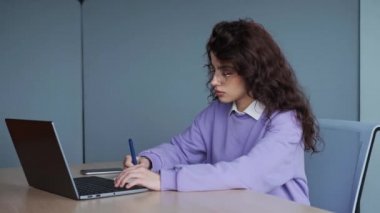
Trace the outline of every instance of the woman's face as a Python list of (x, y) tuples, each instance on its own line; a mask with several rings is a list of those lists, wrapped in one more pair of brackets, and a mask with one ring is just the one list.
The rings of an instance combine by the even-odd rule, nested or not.
[(217, 96), (219, 101), (224, 103), (228, 103), (235, 102), (239, 110), (243, 111), (253, 100), (253, 98), (249, 96), (246, 90), (244, 79), (239, 75), (232, 64), (232, 63), (220, 61), (211, 51), (211, 64), (212, 78), (211, 85), (213, 88), (215, 96)]

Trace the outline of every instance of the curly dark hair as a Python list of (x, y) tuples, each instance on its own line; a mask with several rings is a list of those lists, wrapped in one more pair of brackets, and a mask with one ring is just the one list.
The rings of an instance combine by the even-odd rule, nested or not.
[[(295, 110), (297, 119), (302, 124), (304, 148), (306, 151), (317, 152), (316, 143), (320, 140), (319, 133), (319, 126), (313, 114), (308, 100), (302, 91), (298, 83), (293, 70), (280, 49), (269, 33), (265, 30), (263, 26), (250, 19), (241, 19), (239, 20), (230, 22), (224, 21), (216, 24), (208, 41), (206, 48), (209, 66), (211, 63), (211, 52), (220, 60), (231, 62), (238, 75), (243, 76), (248, 94), (252, 94), (254, 99), (259, 101), (265, 105), (265, 113), (269, 120), (272, 113), (276, 111), (282, 111)], [(207, 85), (210, 90), (210, 97), (217, 99), (212, 88), (211, 83), (213, 75), (212, 70), (209, 70), (209, 77)]]

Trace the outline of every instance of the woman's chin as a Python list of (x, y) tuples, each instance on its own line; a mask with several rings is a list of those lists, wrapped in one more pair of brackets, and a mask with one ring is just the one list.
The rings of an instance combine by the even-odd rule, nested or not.
[(234, 101), (225, 97), (218, 97), (218, 100), (223, 103), (230, 103)]

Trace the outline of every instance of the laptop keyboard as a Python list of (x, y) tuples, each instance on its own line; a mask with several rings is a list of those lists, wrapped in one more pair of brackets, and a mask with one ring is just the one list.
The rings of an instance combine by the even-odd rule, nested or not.
[(129, 189), (123, 188), (115, 188), (114, 185), (114, 181), (110, 179), (102, 178), (94, 176), (89, 176), (91, 177), (84, 177), (74, 178), (74, 181), (76, 185), (79, 195), (83, 196), (84, 195), (89, 195), (106, 193), (110, 193), (120, 191), (124, 191), (142, 188), (145, 188), (140, 186), (133, 187)]

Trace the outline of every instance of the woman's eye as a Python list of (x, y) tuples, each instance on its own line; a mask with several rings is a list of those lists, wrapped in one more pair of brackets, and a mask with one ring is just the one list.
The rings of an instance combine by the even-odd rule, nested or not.
[(227, 77), (232, 75), (234, 73), (230, 72), (223, 72), (223, 75)]

